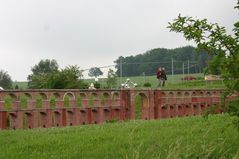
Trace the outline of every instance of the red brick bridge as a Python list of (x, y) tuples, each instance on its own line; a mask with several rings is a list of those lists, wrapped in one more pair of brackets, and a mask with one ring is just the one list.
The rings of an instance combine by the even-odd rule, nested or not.
[[(94, 124), (99, 124), (107, 121), (116, 120), (122, 121), (128, 119), (136, 119), (136, 109), (139, 109), (140, 117), (141, 119), (146, 120), (168, 118), (198, 115), (202, 114), (203, 110), (213, 105), (222, 105), (224, 109), (227, 102), (222, 100), (223, 90), (218, 89), (198, 90), (167, 90), (137, 89), (105, 90), (91, 90), (65, 89), (63, 90), (54, 89), (50, 90), (24, 90), (0, 91), (0, 129), (13, 129), (47, 127), (58, 127), (75, 125)], [(140, 108), (136, 108), (135, 101), (136, 97), (140, 97)], [(238, 96), (234, 95), (227, 100), (233, 100)], [(224, 111), (221, 108), (219, 112)]]

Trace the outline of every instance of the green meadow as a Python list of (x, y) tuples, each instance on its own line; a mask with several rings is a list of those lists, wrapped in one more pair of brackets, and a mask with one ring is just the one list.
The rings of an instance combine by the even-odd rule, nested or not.
[[(199, 89), (218, 88), (225, 88), (225, 86), (222, 81), (204, 81), (204, 75), (202, 74), (191, 74), (191, 76), (193, 76), (197, 78), (197, 80), (195, 80), (187, 81), (181, 79), (187, 75), (179, 74), (177, 75), (167, 75), (168, 79), (164, 88), (165, 89)], [(152, 87), (148, 87), (153, 89), (157, 88), (158, 82), (156, 76), (136, 76), (134, 77), (122, 77), (122, 79), (119, 76), (117, 79), (117, 88), (120, 88), (121, 82), (122, 81), (122, 83), (126, 82), (127, 78), (129, 78), (133, 83), (137, 83), (138, 86), (136, 87), (141, 88), (145, 88), (144, 85), (146, 83), (150, 83)], [(17, 84), (19, 87), (19, 89), (27, 89), (27, 82), (19, 82), (15, 81), (13, 85), (15, 87)], [(106, 88), (107, 84), (106, 83), (107, 78), (99, 78), (99, 83), (101, 84), (101, 88)], [(89, 84), (95, 82), (94, 79), (85, 79), (85, 82)]]
[(38, 159), (55, 158), (53, 159), (66, 158), (85, 158), (110, 159), (114, 158), (135, 159), (135, 158), (142, 159), (160, 158), (164, 159), (189, 158), (207, 159), (229, 158), (239, 159), (239, 132), (232, 124), (233, 118), (226, 114), (222, 115), (210, 115), (207, 119), (200, 116), (159, 120), (143, 121), (139, 120), (122, 122), (108, 123), (100, 125), (90, 125), (71, 127), (42, 129), (22, 130), (8, 130), (0, 131), (0, 158), (7, 159), (15, 158), (22, 159), (31, 158)]

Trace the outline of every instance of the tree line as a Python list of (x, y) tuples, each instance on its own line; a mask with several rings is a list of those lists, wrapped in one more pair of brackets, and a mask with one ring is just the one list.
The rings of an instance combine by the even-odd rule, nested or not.
[[(52, 59), (42, 59), (38, 64), (34, 65), (31, 69), (32, 73), (27, 77), (28, 83), (28, 88), (31, 89), (88, 89), (90, 84), (84, 80), (83, 75), (83, 70), (81, 70), (79, 66), (75, 65), (70, 65), (62, 69), (59, 69), (59, 66), (56, 60)], [(13, 83), (10, 75), (6, 71), (2, 70), (0, 70), (0, 89), (13, 89)], [(116, 88), (117, 81), (115, 72), (111, 69), (109, 69), (108, 72), (106, 82), (107, 85), (103, 87), (105, 88)], [(97, 67), (91, 67), (88, 74), (90, 77), (94, 77), (96, 78), (104, 73)], [(96, 88), (101, 88), (102, 86), (96, 80), (94, 84)], [(14, 89), (18, 89), (18, 88), (17, 84)]]
[[(183, 62), (185, 65), (185, 69), (186, 71), (188, 61), (192, 61), (191, 62), (189, 69), (190, 73), (203, 72), (208, 63), (212, 58), (211, 54), (210, 56), (206, 51), (198, 51), (195, 47), (191, 46), (186, 46), (184, 47), (176, 48), (174, 49), (158, 48), (147, 51), (145, 53), (136, 55), (134, 56), (130, 56), (122, 57), (124, 56), (117, 57), (119, 58), (114, 61), (116, 64), (116, 69), (117, 69), (116, 73), (119, 77), (120, 75), (121, 67), (122, 69), (122, 76), (126, 77), (127, 76), (137, 76), (142, 75), (142, 73), (146, 75), (154, 75), (158, 67), (165, 67), (167, 72), (171, 72), (172, 68), (172, 61), (173, 59), (174, 74), (182, 74), (183, 72), (182, 67)], [(191, 66), (193, 65), (194, 67)]]

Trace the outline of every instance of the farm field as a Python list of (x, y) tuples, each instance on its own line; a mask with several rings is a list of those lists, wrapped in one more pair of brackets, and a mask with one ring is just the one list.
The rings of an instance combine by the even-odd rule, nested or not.
[(181, 158), (239, 158), (239, 133), (237, 129), (231, 125), (233, 118), (226, 114), (223, 115), (211, 115), (207, 119), (200, 116), (160, 120), (142, 121), (139, 120), (114, 123), (110, 123), (99, 125), (91, 125), (71, 127), (44, 129), (20, 130), (8, 130), (0, 131), (0, 150), (1, 148), (0, 158), (18, 158), (22, 159), (31, 158), (40, 158), (44, 159), (49, 158), (110, 158), (166, 158), (170, 159)]
[[(164, 89), (198, 89), (217, 88), (225, 88), (225, 87), (222, 81), (210, 81), (212, 82), (204, 81), (203, 78), (203, 74), (191, 74), (191, 76), (193, 76), (199, 79), (199, 80), (186, 81), (180, 80), (184, 77), (183, 74), (178, 74), (180, 75), (174, 75), (172, 79), (172, 75), (167, 75), (168, 79), (166, 82), (166, 87), (165, 85)], [(138, 88), (143, 88), (144, 83), (148, 82), (152, 85), (151, 86), (150, 88), (155, 89), (157, 88), (158, 82), (158, 81), (155, 76), (137, 76), (135, 77), (122, 77), (122, 82), (123, 84), (126, 80), (128, 78), (135, 83), (139, 84), (138, 85)], [(26, 89), (27, 87), (27, 82), (14, 82), (14, 88), (16, 84), (17, 85), (18, 85), (20, 89)], [(101, 84), (102, 88), (105, 88), (106, 86), (106, 78), (99, 78), (99, 83)], [(86, 79), (84, 80), (88, 83), (94, 83), (94, 79)], [(120, 86), (120, 77), (118, 77), (117, 80), (117, 85)]]

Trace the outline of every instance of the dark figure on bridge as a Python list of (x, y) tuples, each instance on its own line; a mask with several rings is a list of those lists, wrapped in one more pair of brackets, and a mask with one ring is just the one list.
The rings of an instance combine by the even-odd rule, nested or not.
[(164, 87), (165, 85), (165, 81), (167, 80), (166, 71), (165, 73), (165, 68), (163, 67), (164, 68), (159, 67), (157, 73), (157, 77), (159, 81), (158, 87)]

